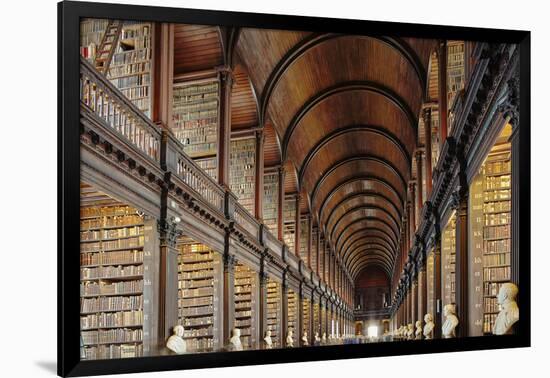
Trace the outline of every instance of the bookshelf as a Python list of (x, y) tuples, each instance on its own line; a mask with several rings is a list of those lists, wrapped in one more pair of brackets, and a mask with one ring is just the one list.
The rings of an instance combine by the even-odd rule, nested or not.
[(285, 198), (283, 212), (283, 238), (285, 243), (288, 247), (290, 251), (294, 252), (295, 234), (295, 212), (296, 202), (294, 197), (290, 196)]
[(256, 291), (254, 288), (258, 288), (257, 274), (247, 266), (239, 263), (235, 268), (234, 288), (235, 316), (235, 327), (241, 329), (241, 341), (245, 349), (253, 348), (257, 341), (255, 337), (256, 329)]
[(142, 22), (124, 21), (122, 25), (121, 34), (106, 75), (110, 82), (116, 87), (135, 105), (147, 116), (151, 117), (151, 66), (152, 62), (151, 35), (151, 24)]
[(474, 286), (474, 294), (471, 299), (470, 306), (472, 319), (470, 325), (471, 333), (475, 335), (490, 334), (492, 330), (499, 308), (496, 297), (502, 284), (510, 281), (511, 267), (511, 152), (509, 143), (502, 143), (494, 146), (489, 153), (478, 174), (474, 179), (470, 189), (472, 193), (469, 204), (472, 217), (470, 224), (471, 252), (470, 285)]
[(108, 23), (108, 19), (82, 19), (80, 23), (80, 52), (81, 56), (87, 59), (91, 64), (94, 60), (97, 52), (97, 48), (101, 42), (102, 37), (106, 30)]
[(250, 214), (254, 214), (255, 180), (256, 139), (252, 137), (237, 139), (231, 140), (230, 147), (230, 189), (237, 197), (239, 202)]
[(432, 165), (432, 171), (437, 167), (437, 163), (439, 158), (440, 150), (439, 122), (439, 112), (437, 108), (432, 108), (431, 113), (431, 141), (432, 149), (431, 147)]
[(218, 108), (219, 104), (219, 84), (217, 79), (207, 80), (209, 81), (173, 83), (172, 130), (175, 136), (183, 145), (184, 151), (200, 165), (212, 178), (217, 179)]
[(313, 227), (312, 232), (312, 236), (311, 257), (311, 269), (316, 272), (317, 256), (317, 245), (318, 229)]
[(308, 220), (306, 219), (301, 219), (300, 222), (300, 232), (299, 236), (300, 250), (300, 257), (305, 264), (308, 265), (308, 253), (307, 249), (308, 235), (309, 227)]
[(426, 260), (426, 279), (427, 301), (427, 313), (431, 314), (435, 320), (435, 310), (434, 306), (435, 298), (435, 292), (434, 281), (435, 277), (434, 266), (434, 252), (433, 247), (427, 255)]
[(113, 205), (83, 206), (80, 210), (80, 326), (86, 360), (136, 357), (143, 356), (143, 268), (144, 224), (143, 219), (133, 207), (120, 204)]
[(320, 330), (320, 308), (319, 303), (315, 302), (313, 302), (313, 329), (313, 335), (311, 336), (315, 336), (315, 333), (318, 332), (320, 336), (321, 333)]
[(273, 346), (277, 348), (280, 344), (281, 328), (280, 322), (282, 309), (281, 304), (281, 284), (268, 278), (267, 287), (267, 327), (271, 332), (271, 337), (273, 342)]
[(219, 331), (221, 326), (219, 298), (222, 294), (221, 281), (221, 255), (203, 244), (197, 243), (188, 238), (179, 238), (178, 247), (178, 323), (184, 327), (184, 337), (189, 352), (205, 352), (217, 350), (220, 346)]
[(309, 327), (310, 329), (310, 312), (311, 310), (310, 301), (306, 299), (307, 300), (302, 300), (302, 331), (300, 335), (300, 343), (302, 343), (301, 338), (305, 331), (306, 332), (308, 333), (308, 339), (311, 337)]
[(325, 333), (327, 329), (327, 310), (325, 306), (322, 306), (320, 311), (321, 317), (321, 327), (319, 335), (321, 338), (323, 335), (323, 333)]
[(322, 236), (323, 235), (319, 236), (319, 233), (317, 233), (318, 237), (321, 237), (320, 245), (319, 243), (320, 249), (318, 254), (319, 262), (319, 270), (318, 275), (320, 279), (321, 280), (322, 280), (324, 269), (324, 250), (325, 252), (324, 245), (324, 240)]
[(287, 335), (289, 330), (293, 330), (293, 336), (294, 342), (299, 339), (298, 332), (299, 334), (298, 325), (298, 297), (296, 293), (291, 289), (287, 289)]
[(464, 41), (447, 41), (447, 102), (449, 106), (452, 106), (454, 99), (458, 92), (464, 88), (465, 75), (464, 64), (465, 60), (464, 59), (465, 46)]
[(443, 306), (449, 304), (456, 303), (455, 286), (456, 282), (455, 275), (456, 249), (456, 214), (454, 211), (444, 229), (442, 236), (442, 277), (443, 275), (442, 290)]
[(279, 186), (278, 173), (276, 172), (269, 172), (264, 174), (264, 185), (263, 208), (263, 219), (264, 223), (275, 236), (277, 233), (278, 209), (278, 184)]

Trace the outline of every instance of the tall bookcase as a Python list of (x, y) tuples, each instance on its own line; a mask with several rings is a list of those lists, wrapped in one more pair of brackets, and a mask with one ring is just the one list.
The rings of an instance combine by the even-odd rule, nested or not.
[(94, 19), (90, 18), (88, 19), (82, 19), (80, 23), (80, 54), (90, 62), (94, 61), (97, 51), (97, 49), (101, 41), (107, 27), (109, 21), (106, 19)]
[(312, 229), (312, 233), (311, 258), (311, 269), (316, 272), (317, 256), (317, 245), (318, 231), (317, 227)]
[(437, 167), (437, 163), (439, 158), (440, 150), (439, 122), (439, 112), (437, 107), (432, 107), (431, 112), (431, 150), (432, 162), (431, 167), (432, 165), (432, 171)]
[(235, 268), (234, 290), (235, 314), (235, 327), (241, 330), (241, 341), (245, 349), (255, 348), (256, 342), (256, 321), (257, 317), (256, 310), (256, 305), (257, 301), (255, 288), (258, 288), (257, 275), (252, 269), (245, 265), (238, 263)]
[(434, 266), (434, 252), (433, 247), (427, 255), (426, 260), (426, 278), (427, 300), (427, 313), (431, 314), (432, 318), (435, 319), (435, 310), (434, 306), (435, 298), (435, 290), (434, 281), (435, 277)]
[(80, 310), (81, 314), (80, 319), (81, 334), (84, 345), (84, 352), (86, 360), (137, 357), (143, 356), (143, 325), (144, 223), (143, 219), (134, 208), (122, 204), (114, 205), (104, 206), (85, 206), (80, 208)]
[(221, 255), (204, 245), (187, 238), (179, 238), (178, 243), (178, 323), (184, 327), (184, 338), (186, 342), (188, 351), (195, 352), (213, 351), (220, 348), (220, 340), (219, 336), (221, 327), (220, 310), (220, 298), (222, 294), (221, 279), (222, 270), (221, 265)]
[(263, 219), (264, 223), (273, 234), (277, 235), (278, 207), (278, 184), (279, 186), (278, 173), (276, 172), (268, 172), (264, 174), (264, 185), (263, 208)]
[(491, 333), (499, 308), (496, 297), (502, 284), (510, 281), (511, 267), (511, 152), (509, 143), (505, 142), (494, 145), (477, 175), (472, 182), (469, 209), (471, 213), (470, 230), (470, 284), (474, 289), (470, 301), (471, 316), (470, 327), (470, 334), (479, 335)]
[(451, 106), (457, 93), (464, 88), (465, 74), (465, 68), (464, 64), (465, 60), (465, 45), (464, 41), (448, 41), (447, 46), (447, 93), (449, 106)]
[(327, 310), (325, 306), (321, 306), (320, 315), (321, 313), (321, 324), (320, 337), (322, 337), (323, 333), (325, 333), (327, 329)]
[(281, 284), (271, 279), (268, 279), (267, 286), (267, 327), (271, 332), (271, 337), (273, 342), (273, 346), (276, 347), (280, 346), (281, 329), (280, 319), (282, 318), (281, 293)]
[[(298, 315), (299, 317), (298, 308), (298, 297), (296, 293), (291, 289), (287, 289), (287, 332), (292, 329), (293, 333), (293, 337), (295, 344), (297, 339), (299, 339), (298, 335), (299, 331), (297, 326), (298, 324)], [(286, 339), (285, 342), (286, 345)]]
[(202, 168), (213, 178), (217, 180), (217, 156), (218, 132), (219, 84), (217, 79), (211, 79), (207, 81), (174, 83), (173, 87), (172, 130), (175, 136), (183, 145), (184, 151)]
[(449, 304), (456, 303), (455, 287), (456, 281), (455, 273), (456, 251), (456, 214), (454, 211), (444, 229), (442, 236), (442, 269), (441, 271), (443, 280), (442, 281), (442, 292), (443, 306)]
[(255, 184), (256, 139), (252, 136), (247, 138), (237, 139), (231, 140), (230, 147), (230, 189), (237, 197), (239, 202), (250, 214), (254, 214)]
[(316, 332), (320, 334), (318, 335), (321, 336), (320, 317), (320, 307), (318, 302), (313, 302), (313, 335), (314, 337)]
[(310, 301), (306, 299), (302, 301), (302, 330), (299, 336), (300, 343), (302, 343), (301, 338), (302, 334), (303, 336), (306, 331), (308, 334), (308, 338), (310, 338), (311, 337), (309, 327), (310, 329), (310, 314), (311, 308)]
[(152, 58), (151, 33), (151, 24), (147, 23), (130, 21), (124, 21), (119, 39), (118, 44), (112, 58), (107, 75), (112, 84), (116, 87), (135, 105), (149, 118), (151, 114), (151, 62)]
[(300, 222), (300, 232), (299, 236), (300, 248), (300, 257), (307, 266), (308, 262), (308, 254), (307, 247), (308, 237), (309, 227), (308, 220), (306, 219), (301, 219)]
[(285, 243), (288, 247), (290, 251), (294, 252), (295, 234), (295, 215), (296, 205), (295, 198), (292, 196), (285, 198), (283, 212), (283, 238)]

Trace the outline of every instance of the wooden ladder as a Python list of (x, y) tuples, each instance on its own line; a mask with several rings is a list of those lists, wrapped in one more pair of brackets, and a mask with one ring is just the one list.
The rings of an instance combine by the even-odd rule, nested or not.
[(95, 66), (98, 71), (106, 75), (113, 55), (116, 49), (119, 37), (121, 33), (122, 29), (122, 21), (118, 20), (110, 20), (108, 24), (105, 32), (103, 36), (96, 55), (94, 63)]

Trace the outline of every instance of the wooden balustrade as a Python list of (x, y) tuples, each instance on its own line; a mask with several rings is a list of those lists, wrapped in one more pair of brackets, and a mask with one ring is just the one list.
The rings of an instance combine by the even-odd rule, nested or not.
[(236, 224), (240, 226), (250, 234), (256, 238), (259, 238), (259, 228), (260, 230), (259, 224), (255, 218), (240, 204), (236, 202), (235, 206), (235, 210), (234, 217)]
[(184, 153), (182, 147), (176, 152), (177, 156), (177, 162), (176, 173), (184, 182), (186, 184), (201, 196), (207, 203), (211, 205), (222, 214), (224, 210), (225, 192), (221, 186), (207, 174), (190, 158)]
[(160, 149), (161, 133), (158, 127), (153, 123), (132, 103), (100, 73), (83, 58), (81, 56), (80, 65), (80, 102), (91, 110), (110, 127), (154, 161), (159, 162), (160, 156)]

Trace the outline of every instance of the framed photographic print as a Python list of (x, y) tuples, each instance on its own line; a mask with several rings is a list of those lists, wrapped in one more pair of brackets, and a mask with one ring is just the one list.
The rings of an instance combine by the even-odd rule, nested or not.
[(92, 3), (60, 2), (59, 8), (59, 376), (73, 376), (121, 373), (530, 346), (530, 33), (517, 31)]

